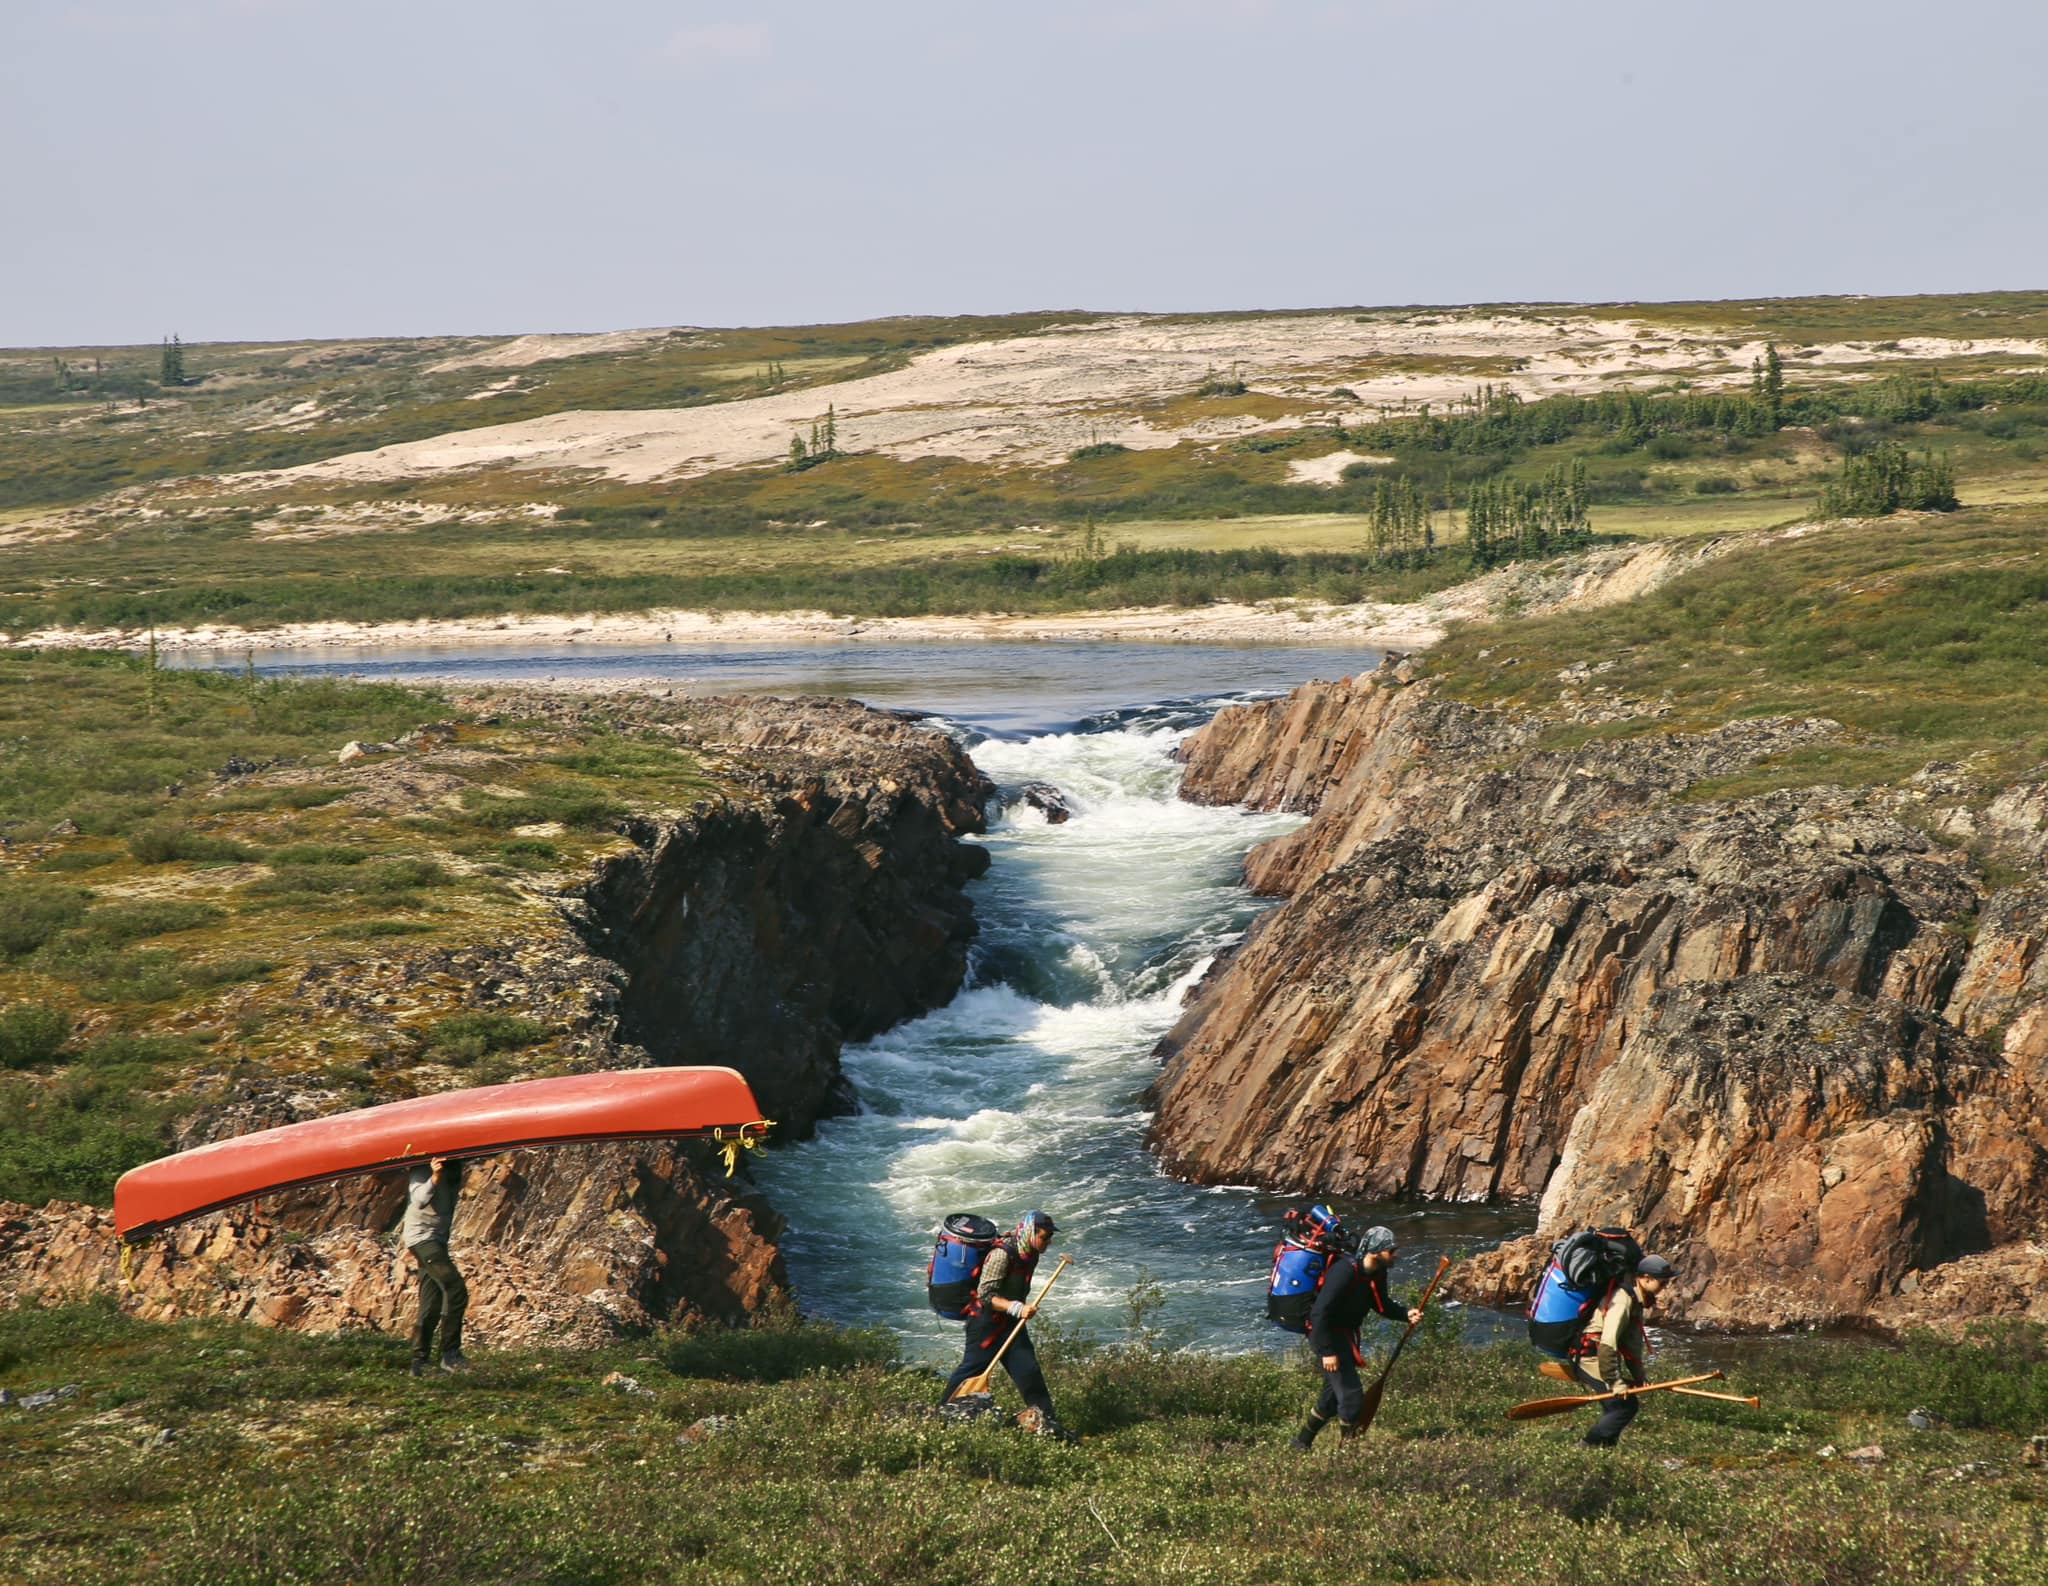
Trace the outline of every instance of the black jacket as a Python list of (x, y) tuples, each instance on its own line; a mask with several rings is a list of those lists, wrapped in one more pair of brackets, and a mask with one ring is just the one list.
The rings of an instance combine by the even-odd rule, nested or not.
[(1388, 1288), (1388, 1274), (1367, 1272), (1355, 1256), (1333, 1257), (1310, 1312), (1308, 1337), (1317, 1356), (1343, 1355), (1354, 1340), (1366, 1315), (1371, 1312), (1406, 1323), (1407, 1307), (1396, 1304)]

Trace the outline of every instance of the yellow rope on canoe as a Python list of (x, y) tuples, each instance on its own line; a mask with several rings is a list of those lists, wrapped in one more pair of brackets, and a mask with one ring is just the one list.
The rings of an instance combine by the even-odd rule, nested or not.
[(768, 1130), (774, 1127), (774, 1120), (761, 1119), (738, 1127), (729, 1137), (724, 1128), (714, 1128), (711, 1137), (715, 1146), (723, 1156), (728, 1177), (735, 1176), (741, 1151), (758, 1149)]

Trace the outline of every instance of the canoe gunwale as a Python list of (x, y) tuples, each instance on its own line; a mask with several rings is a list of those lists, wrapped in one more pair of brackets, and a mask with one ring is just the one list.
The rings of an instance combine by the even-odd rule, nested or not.
[(435, 1156), (451, 1160), (478, 1160), (528, 1149), (580, 1144), (624, 1143), (661, 1140), (724, 1139), (745, 1135), (757, 1142), (765, 1133), (765, 1122), (687, 1130), (592, 1132), (541, 1136), (488, 1147), (474, 1147), (407, 1155), (282, 1181), (257, 1191), (238, 1194), (179, 1213), (176, 1217), (141, 1223), (120, 1232), (122, 1243), (135, 1243), (192, 1219), (271, 1196), (354, 1177), (405, 1169), (430, 1161)]

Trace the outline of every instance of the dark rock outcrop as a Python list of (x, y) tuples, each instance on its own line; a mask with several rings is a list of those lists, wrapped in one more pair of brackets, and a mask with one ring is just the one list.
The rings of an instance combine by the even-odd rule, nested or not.
[[(511, 910), (497, 940), (393, 950), (303, 971), (293, 1006), (320, 1029), (357, 1032), (342, 1054), (320, 1033), (314, 1051), (349, 1058), (369, 1094), (338, 1087), (324, 1071), (219, 1080), (219, 1098), (186, 1122), (181, 1147), (475, 1079), (422, 1059), (416, 1014), (431, 1001), (545, 1018), (555, 1062), (579, 1069), (704, 1062), (738, 1067), (786, 1138), (837, 1104), (839, 1046), (945, 1002), (959, 986), (975, 924), (961, 885), (986, 867), (986, 852), (957, 839), (979, 829), (992, 788), (948, 738), (842, 701), (606, 701), (604, 721), (666, 735), (716, 771), (722, 787), (687, 810), (636, 815), (618, 849), (549, 906)], [(649, 1324), (688, 1320), (737, 1322), (788, 1299), (776, 1213), (703, 1146), (579, 1146), (507, 1154), (471, 1167), (452, 1240), (471, 1287), (474, 1332), (481, 1343), (588, 1341)], [(412, 1301), (411, 1264), (393, 1244), (403, 1179), (384, 1174), (297, 1191), (190, 1222), (121, 1255), (108, 1212), (90, 1207), (0, 1205), (0, 1303), (114, 1290), (133, 1313), (154, 1318), (213, 1313), (302, 1329), (405, 1327)], [(353, 803), (409, 810), (448, 792), (436, 760), (470, 753), (434, 738), (415, 756), (354, 766)], [(525, 693), (505, 702), (521, 714), (577, 721), (596, 707), (573, 698)]]
[(1910, 798), (1811, 789), (1730, 800), (1690, 799), (1688, 789), (1836, 731), (1825, 721), (1749, 721), (1715, 731), (1539, 751), (1540, 721), (1436, 700), (1429, 686), (1391, 675), (1308, 687), (1273, 705), (1224, 712), (1188, 745), (1188, 796), (1304, 811), (1310, 821), (1247, 862), (1253, 883), (1289, 897), (1200, 988), (1165, 1046), (1152, 1139), (1170, 1169), (1196, 1179), (1381, 1196), (1542, 1199), (1541, 1235), (1462, 1274), (1469, 1295), (1520, 1298), (1549, 1236), (1585, 1221), (1626, 1221), (1681, 1257), (1693, 1317), (1720, 1327), (1871, 1318), (1916, 1272), (2020, 1237), (2048, 1206), (2047, 1064), (2040, 908), (2026, 888), (1984, 902), (1980, 876), (1966, 856), (1930, 841)]
[(1045, 782), (1028, 782), (1017, 788), (1015, 801), (1040, 812), (1048, 825), (1064, 824), (1072, 818), (1072, 808), (1066, 797), (1057, 787)]
[(628, 972), (620, 1007), (620, 1034), (663, 1064), (721, 1064), (739, 1068), (787, 1138), (847, 1103), (839, 1088), (838, 1054), (843, 1041), (863, 1039), (947, 1001), (963, 980), (975, 923), (962, 887), (988, 867), (987, 850), (957, 840), (984, 827), (983, 807), (996, 791), (950, 738), (841, 701), (735, 699), (692, 704), (678, 731), (686, 740), (737, 753), (754, 796), (682, 820), (636, 822), (636, 851), (604, 863), (584, 895), (580, 918), (589, 943)]

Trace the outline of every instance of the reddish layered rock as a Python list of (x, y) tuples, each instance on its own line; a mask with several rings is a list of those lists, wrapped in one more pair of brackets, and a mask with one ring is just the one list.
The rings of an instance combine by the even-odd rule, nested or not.
[[(782, 1222), (761, 1198), (666, 1150), (580, 1147), (509, 1155), (471, 1169), (450, 1242), (471, 1290), (471, 1336), (491, 1344), (585, 1344), (656, 1323), (697, 1320), (737, 1323), (782, 1299), (788, 1288), (775, 1240)], [(408, 1331), (416, 1301), (415, 1270), (393, 1238), (404, 1182), (386, 1175), (332, 1191), (302, 1192), (182, 1225), (123, 1254), (108, 1210), (56, 1203), (40, 1210), (0, 1203), (0, 1300), (61, 1299), (113, 1291), (129, 1313), (154, 1321), (207, 1314), (305, 1330)]]
[[(541, 924), (526, 920), (491, 944), (426, 948), (303, 973), (296, 997), (314, 1015), (364, 1031), (353, 1057), (380, 1099), (474, 1081), (420, 1062), (417, 1040), (392, 1015), (426, 987), (501, 1012), (544, 1014), (577, 1068), (697, 1061), (738, 1067), (787, 1135), (838, 1105), (839, 1046), (945, 1002), (962, 979), (975, 924), (961, 885), (986, 867), (986, 853), (957, 839), (979, 829), (991, 786), (945, 737), (842, 701), (747, 701), (605, 702), (606, 719), (666, 734), (716, 764), (729, 791), (689, 811), (630, 822), (631, 848), (607, 860)], [(728, 1181), (707, 1149), (612, 1146), (511, 1153), (472, 1168), (450, 1244), (470, 1283), (477, 1341), (576, 1343), (663, 1321), (740, 1321), (787, 1298), (777, 1215), (740, 1180)], [(124, 1265), (106, 1212), (83, 1206), (0, 1207), (0, 1302), (113, 1290), (139, 1316), (223, 1315), (303, 1329), (408, 1326), (413, 1282), (409, 1261), (393, 1247), (403, 1183), (386, 1176), (341, 1181), (197, 1220), (137, 1246)], [(315, 1074), (245, 1078), (187, 1123), (177, 1144), (187, 1146), (361, 1104)], [(412, 806), (435, 774), (431, 757), (363, 769), (361, 797)], [(523, 713), (577, 718), (590, 702), (526, 693), (509, 702)]]
[(1815, 789), (1731, 802), (1687, 801), (1687, 788), (1833, 730), (1826, 722), (1747, 722), (1708, 732), (1532, 754), (1537, 722), (1456, 706), (1383, 674), (1222, 716), (1187, 747), (1192, 796), (1310, 811), (1307, 825), (1252, 857), (1247, 875), (1290, 896), (1198, 990), (1165, 1047), (1152, 1139), (1169, 1169), (1195, 1179), (1359, 1195), (1542, 1199), (1543, 1239), (1501, 1253), (1467, 1277), (1466, 1292), (1524, 1295), (1550, 1235), (1590, 1221), (1627, 1221), (1687, 1258), (1680, 1294), (1712, 1326), (1865, 1318), (1912, 1273), (2022, 1234), (2048, 1205), (2042, 1073), (2032, 1034), (2043, 1004), (2040, 910), (2019, 897), (1977, 922), (1980, 882), (1964, 855), (1936, 847), (1886, 799)]

